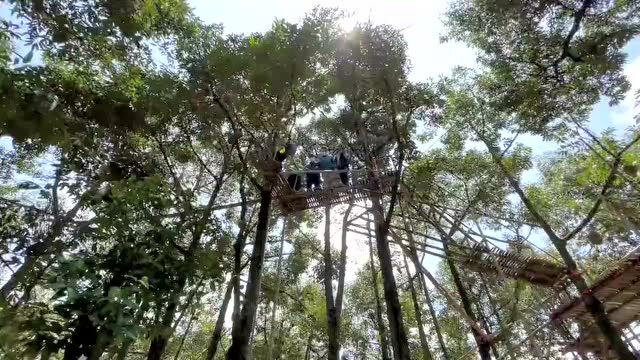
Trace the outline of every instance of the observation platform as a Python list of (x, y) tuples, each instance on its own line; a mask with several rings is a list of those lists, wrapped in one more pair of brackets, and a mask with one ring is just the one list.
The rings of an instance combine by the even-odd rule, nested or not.
[[(280, 163), (272, 161), (261, 169), (264, 174), (265, 181), (271, 186), (273, 197), (284, 214), (294, 213), (310, 209), (367, 199), (373, 191), (381, 194), (390, 193), (395, 177), (393, 172), (382, 174), (376, 177), (378, 184), (373, 184), (368, 170), (364, 169), (348, 170), (320, 170), (298, 171), (280, 171)], [(307, 189), (307, 174), (319, 174), (321, 179), (321, 186), (313, 189)], [(297, 180), (291, 186), (287, 180), (293, 175)], [(346, 174), (347, 185), (341, 181), (341, 173)]]

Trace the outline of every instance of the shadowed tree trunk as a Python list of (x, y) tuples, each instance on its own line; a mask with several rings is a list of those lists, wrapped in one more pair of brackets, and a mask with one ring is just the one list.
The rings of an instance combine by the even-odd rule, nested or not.
[[(423, 273), (418, 270), (419, 286), (423, 293), (430, 313), (442, 353), (445, 360), (449, 359), (447, 348), (442, 335), (440, 324), (435, 311)], [(404, 213), (404, 209), (401, 207), (403, 220), (410, 246), (410, 256), (413, 263), (416, 264), (423, 263), (419, 260), (412, 231), (412, 226), (407, 220)]]
[(161, 360), (172, 332), (172, 325), (179, 301), (180, 294), (185, 285), (186, 280), (183, 276), (179, 281), (181, 282), (178, 286), (176, 292), (172, 295), (161, 321), (160, 325), (160, 329), (151, 341), (147, 355), (147, 360)]
[(330, 232), (331, 213), (329, 205), (325, 209), (324, 251), (323, 253), (324, 263), (324, 282), (325, 298), (327, 322), (328, 348), (328, 360), (339, 360), (339, 351), (340, 349), (338, 335), (338, 322), (332, 287), (333, 271), (333, 265), (331, 253)]
[[(215, 202), (225, 180), (225, 175), (227, 171), (226, 159), (222, 164), (220, 172), (215, 178), (215, 185), (202, 214), (191, 232), (191, 240), (188, 248), (184, 252), (183, 267), (179, 271), (175, 289), (170, 296), (169, 303), (160, 325), (160, 329), (152, 339), (149, 348), (147, 356), (147, 360), (161, 360), (164, 354), (169, 340), (173, 334), (174, 328), (172, 325), (176, 311), (178, 307), (181, 295), (187, 282), (187, 276), (194, 265), (193, 260), (212, 213)], [(177, 194), (183, 194), (182, 186), (169, 161), (162, 143), (159, 139), (156, 139), (167, 166), (174, 180), (174, 184)], [(192, 208), (189, 201), (183, 201), (184, 212), (183, 217), (188, 218), (192, 213)], [(188, 303), (183, 312), (186, 310), (195, 293), (202, 283), (202, 278), (191, 295), (190, 295)]]
[(382, 304), (380, 298), (378, 287), (377, 273), (374, 260), (372, 238), (370, 229), (371, 225), (370, 221), (367, 222), (367, 227), (369, 235), (368, 237), (370, 261), (370, 266), (371, 270), (375, 301), (376, 301), (376, 321), (379, 335), (382, 354), (382, 360), (391, 360), (390, 351), (386, 334), (385, 327), (382, 316)]
[(389, 233), (389, 223), (385, 220), (383, 208), (380, 196), (372, 192), (371, 198), (372, 210), (374, 217), (374, 225), (378, 257), (383, 279), (383, 284), (384, 294), (391, 336), (392, 345), (394, 352), (394, 359), (399, 360), (410, 360), (408, 342), (403, 323), (401, 306), (399, 300), (397, 287), (393, 272), (393, 266), (389, 244), (387, 237)]
[(180, 342), (178, 348), (174, 357), (174, 360), (178, 360), (182, 349), (186, 338), (189, 334), (191, 330), (192, 323), (196, 316), (196, 312), (195, 307), (189, 319), (185, 332), (181, 337)]
[(249, 271), (247, 286), (245, 293), (244, 302), (237, 321), (234, 321), (232, 332), (232, 343), (227, 353), (227, 359), (232, 360), (245, 360), (250, 358), (250, 348), (249, 343), (255, 320), (261, 284), (263, 262), (268, 232), (271, 202), (272, 196), (270, 189), (262, 189), (260, 196), (260, 209), (258, 215), (258, 220)]
[(211, 338), (210, 342), (208, 346), (206, 360), (212, 360), (216, 354), (219, 343), (222, 336), (222, 332), (226, 315), (231, 297), (232, 292), (234, 288), (234, 275), (233, 275), (227, 286), (221, 306), (219, 312), (215, 327), (213, 332)]
[(313, 334), (310, 334), (307, 340), (305, 354), (305, 360), (310, 360), (311, 350), (312, 342), (313, 338)]
[(347, 240), (349, 221), (349, 216), (352, 209), (353, 203), (350, 203), (343, 216), (341, 246), (339, 265), (338, 284), (336, 294), (335, 304), (336, 308), (336, 314), (339, 327), (340, 325), (343, 304), (344, 291), (346, 271), (347, 251)]
[[(63, 242), (55, 242), (62, 234), (65, 228), (75, 217), (90, 197), (99, 189), (108, 167), (103, 167), (99, 170), (97, 178), (85, 192), (78, 197), (79, 199), (71, 209), (65, 213), (60, 208), (58, 198), (58, 190), (62, 175), (60, 170), (56, 171), (56, 175), (52, 189), (53, 214), (54, 218), (48, 232), (41, 241), (31, 245), (27, 249), (23, 263), (16, 269), (8, 280), (4, 283), (0, 289), (0, 303), (9, 301), (9, 296), (16, 287), (24, 283), (31, 278), (34, 271), (42, 257), (53, 257), (63, 251), (65, 246)], [(62, 161), (59, 167), (62, 168)]]
[(239, 182), (239, 191), (241, 199), (241, 208), (239, 222), (239, 232), (233, 245), (234, 253), (233, 286), (233, 300), (234, 298), (232, 317), (233, 323), (237, 322), (239, 317), (241, 307), (240, 294), (241, 290), (240, 283), (240, 276), (242, 269), (242, 258), (246, 240), (249, 233), (247, 221), (247, 209), (248, 201), (246, 191), (245, 182), (246, 180), (244, 175), (241, 175)]
[(413, 282), (414, 280), (411, 274), (408, 264), (407, 259), (405, 254), (403, 254), (403, 260), (405, 268), (408, 278), (408, 283), (414, 307), (416, 323), (417, 323), (423, 356), (423, 360), (430, 360), (433, 358), (428, 344), (422, 320), (422, 312), (417, 296), (415, 287)]
[(269, 338), (266, 344), (267, 346), (267, 358), (270, 359), (272, 358), (272, 353), (274, 345), (274, 334), (277, 334), (274, 330), (275, 325), (276, 321), (276, 312), (278, 304), (279, 297), (281, 284), (281, 270), (282, 266), (283, 250), (286, 232), (287, 222), (287, 218), (285, 217), (282, 222), (282, 228), (280, 241), (279, 248), (279, 253), (276, 268), (276, 275), (277, 279), (274, 294), (273, 305), (271, 313), (270, 330)]
[[(447, 256), (446, 260), (452, 276), (456, 289), (458, 292), (464, 310), (468, 317), (475, 323), (477, 323), (477, 318), (473, 310), (471, 301), (462, 281), (458, 270), (450, 256)], [(484, 360), (488, 360), (491, 359), (490, 350), (491, 352), (491, 346), (482, 336), (475, 327), (472, 327), (472, 333), (477, 344), (480, 357)], [(453, 225), (449, 234), (448, 234), (434, 222), (434, 226), (440, 234), (444, 251), (446, 255), (450, 254), (448, 243), (449, 243), (451, 233), (455, 232), (457, 226)]]

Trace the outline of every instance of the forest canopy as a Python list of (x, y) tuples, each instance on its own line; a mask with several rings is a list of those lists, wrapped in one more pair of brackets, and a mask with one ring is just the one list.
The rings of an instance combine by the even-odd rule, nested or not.
[[(602, 131), (593, 127), (593, 108), (604, 100), (612, 107), (629, 98), (640, 99), (625, 74), (629, 45), (640, 33), (639, 1), (563, 0), (453, 0), (443, 17), (442, 41), (459, 41), (477, 52), (477, 65), (414, 81), (404, 29), (368, 21), (347, 29), (342, 25), (347, 14), (340, 9), (317, 7), (294, 22), (276, 18), (268, 30), (237, 35), (200, 19), (186, 0), (9, 0), (1, 3), (11, 12), (0, 20), (0, 353), (2, 359), (268, 359), (557, 359), (572, 358), (633, 359), (639, 356), (637, 312), (629, 310), (640, 294), (627, 282), (607, 295), (600, 290), (622, 274), (636, 277), (640, 231), (640, 115)], [(543, 153), (536, 148), (544, 142), (554, 149)]]

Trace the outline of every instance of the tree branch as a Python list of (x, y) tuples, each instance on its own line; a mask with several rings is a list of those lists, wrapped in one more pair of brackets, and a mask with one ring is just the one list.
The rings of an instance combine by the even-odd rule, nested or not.
[(570, 240), (583, 230), (593, 220), (606, 196), (607, 192), (615, 180), (617, 171), (622, 161), (622, 155), (632, 146), (640, 140), (640, 135), (639, 135), (629, 143), (615, 155), (614, 162), (607, 179), (600, 192), (598, 198), (585, 218), (581, 221), (579, 225), (562, 239), (565, 242)]

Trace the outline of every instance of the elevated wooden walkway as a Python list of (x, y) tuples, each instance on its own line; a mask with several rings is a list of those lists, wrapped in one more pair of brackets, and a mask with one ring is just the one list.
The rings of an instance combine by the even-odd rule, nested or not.
[[(632, 258), (626, 261), (594, 284), (590, 289), (594, 296), (602, 302), (610, 320), (616, 328), (621, 329), (628, 327), (631, 323), (640, 319), (640, 255), (636, 253)], [(577, 321), (581, 329), (581, 333), (578, 339), (572, 343), (568, 343), (564, 349), (567, 352), (574, 351), (598, 353), (605, 357), (609, 354), (603, 354), (603, 346), (605, 342), (593, 318), (579, 297), (560, 307), (554, 311), (554, 318), (560, 321), (571, 320)]]
[[(449, 251), (445, 252), (444, 248), (430, 244), (419, 242), (414, 240), (414, 244), (420, 252), (442, 258), (447, 258), (464, 267), (477, 272), (495, 274), (518, 280), (523, 280), (539, 286), (554, 287), (563, 284), (567, 277), (567, 272), (565, 267), (554, 262), (539, 258), (520, 255), (511, 251), (505, 250), (479, 243), (475, 243), (468, 241), (452, 241), (448, 243)], [(412, 243), (403, 239), (395, 228), (389, 231), (394, 240), (406, 246)], [(362, 235), (368, 236), (368, 232), (361, 231), (358, 229), (367, 230), (366, 227), (356, 224), (351, 224), (349, 231)], [(441, 240), (430, 236), (431, 240), (440, 242)]]
[(565, 267), (551, 261), (529, 256), (523, 256), (510, 251), (500, 249), (496, 247), (489, 247), (481, 243), (477, 243), (470, 248), (458, 255), (460, 264), (466, 267), (480, 272), (489, 273), (501, 274), (514, 279), (524, 280), (537, 285), (551, 287), (555, 286), (561, 283), (566, 277), (567, 272)]
[[(387, 193), (391, 191), (395, 176), (391, 173), (378, 176), (378, 185), (371, 184), (367, 169), (346, 171), (327, 170), (305, 171), (292, 171), (280, 172), (279, 163), (273, 161), (263, 168), (265, 181), (271, 186), (273, 197), (284, 214), (294, 213), (309, 209), (334, 205), (368, 198), (372, 191)], [(322, 185), (320, 189), (306, 190), (306, 175), (310, 173), (315, 173), (320, 175), (322, 179)], [(298, 175), (302, 182), (299, 190), (292, 189), (286, 179), (291, 175)], [(347, 172), (349, 179), (349, 185), (344, 185), (340, 178), (340, 172)]]

